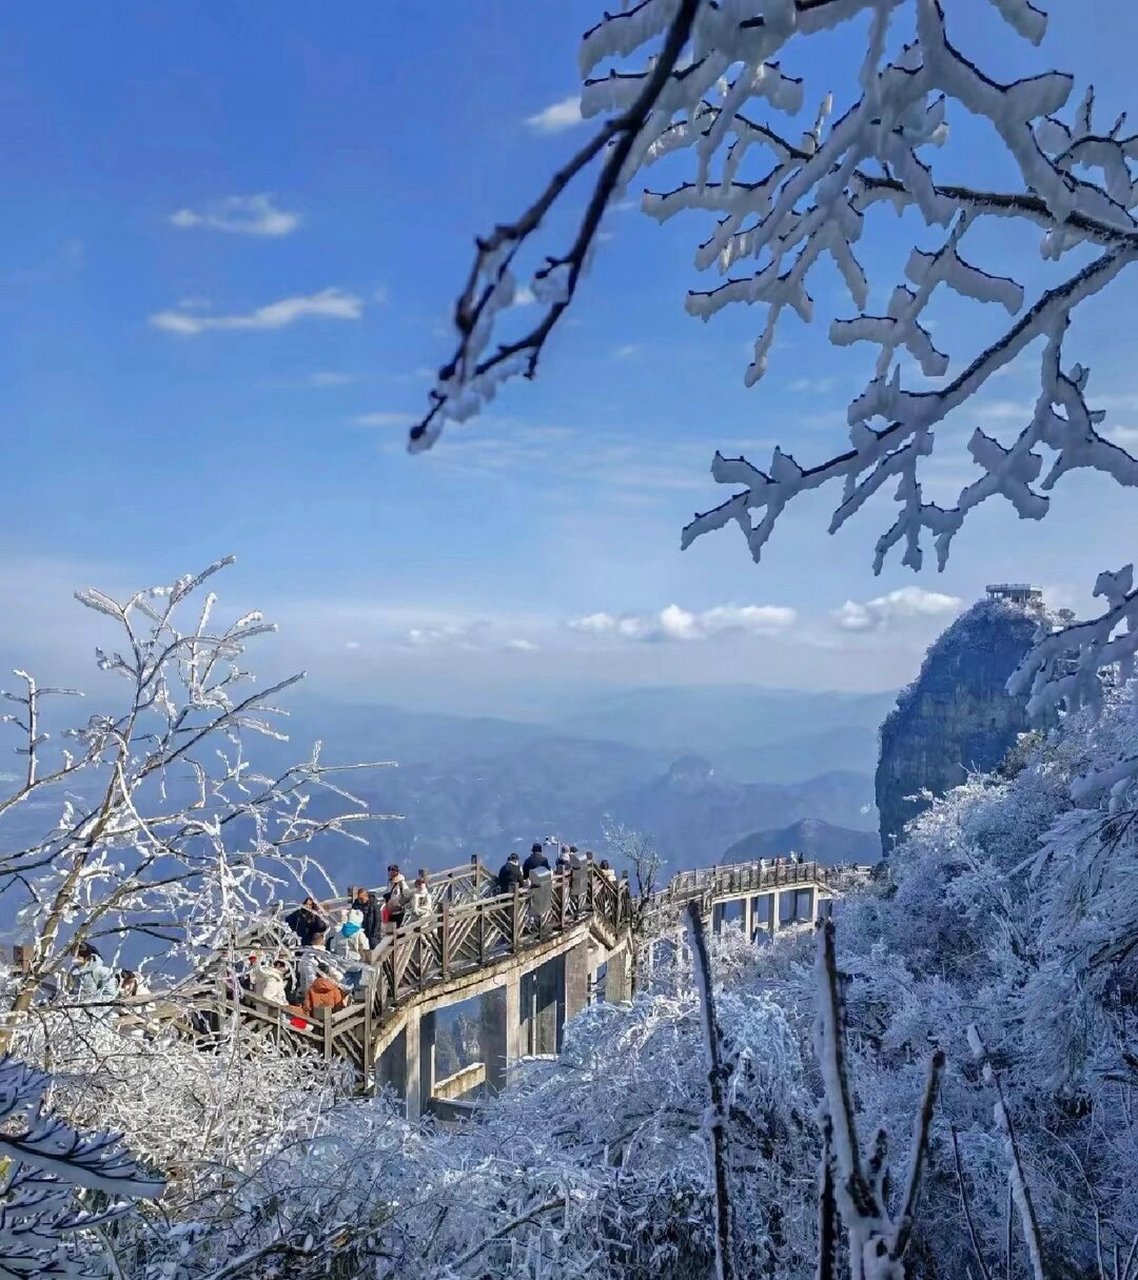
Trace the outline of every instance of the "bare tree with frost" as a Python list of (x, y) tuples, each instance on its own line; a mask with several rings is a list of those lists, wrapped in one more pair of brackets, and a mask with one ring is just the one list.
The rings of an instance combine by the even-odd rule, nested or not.
[(276, 898), (329, 885), (311, 849), (320, 836), (361, 839), (354, 829), (370, 815), (365, 804), (335, 782), (343, 767), (324, 765), (318, 743), (307, 761), (270, 773), (258, 770), (245, 754), (250, 734), (288, 740), (274, 725), (282, 713), (274, 706), (275, 697), (302, 678), (299, 674), (259, 690), (239, 663), (249, 641), (275, 628), (254, 611), (224, 626), (214, 622), (216, 596), (199, 590), (231, 557), (167, 586), (138, 592), (122, 603), (95, 589), (76, 592), (79, 603), (113, 620), (120, 632), (119, 647), (96, 650), (99, 668), (121, 679), (124, 696), (117, 712), (93, 714), (82, 726), (53, 729), (56, 702), (80, 696), (75, 690), (40, 687), (30, 673), (16, 672), (23, 687), (3, 695), (13, 709), (2, 717), (16, 732), (23, 776), (0, 802), (0, 910), (25, 948), (23, 965), (10, 976), (5, 1002), (9, 1030), (22, 1021), (37, 1000), (47, 995), (65, 1003), (66, 970), (78, 944), (90, 943), (110, 953), (129, 940), (133, 957), (213, 954)]
[(630, 871), (629, 928), (632, 940), (631, 969), (631, 983), (633, 995), (640, 989), (640, 977), (645, 948), (649, 945), (654, 931), (651, 917), (654, 898), (660, 886), (660, 876), (665, 861), (650, 837), (645, 833), (633, 830), (605, 816), (602, 828), (608, 851)]
[[(968, 513), (990, 498), (1003, 497), (1022, 518), (1040, 520), (1049, 512), (1049, 492), (1070, 470), (1092, 468), (1127, 486), (1138, 484), (1138, 462), (1101, 432), (1106, 413), (1094, 404), (1087, 367), (1068, 356), (1068, 332), (1076, 307), (1105, 290), (1138, 255), (1137, 137), (1125, 131), (1125, 118), (1098, 120), (1092, 89), (1077, 99), (1073, 77), (1050, 70), (1005, 84), (983, 70), (986, 48), (970, 50), (938, 0), (640, 0), (600, 19), (581, 41), (582, 113), (604, 121), (522, 215), (478, 239), (475, 262), (454, 310), (458, 344), (431, 391), (431, 409), (410, 432), (412, 449), (429, 448), (446, 424), (474, 414), (511, 375), (533, 376), (547, 340), (571, 304), (597, 242), (604, 212), (647, 167), (689, 156), (684, 180), (642, 196), (643, 211), (662, 221), (689, 210), (708, 213), (713, 225), (694, 255), (697, 269), (722, 277), (714, 286), (688, 293), (687, 310), (705, 321), (734, 301), (762, 306), (766, 316), (745, 381), (761, 380), (780, 323), (790, 311), (805, 324), (815, 319), (810, 282), (825, 261), (838, 268), (851, 308), (829, 320), (832, 344), (873, 348), (867, 383), (848, 402), (848, 448), (804, 465), (779, 447), (765, 466), (715, 454), (711, 475), (734, 493), (685, 527), (683, 545), (734, 522), (757, 561), (790, 501), (833, 480), (840, 490), (829, 529), (834, 533), (881, 489), (891, 490), (898, 510), (874, 549), (875, 571), (895, 549), (912, 570), (920, 569), (929, 542), (942, 569)], [(1128, 567), (1099, 575), (1094, 592), (1106, 602), (1102, 614), (1042, 640), (1015, 677), (1037, 706), (1098, 700), (1100, 667), (1119, 661), (1128, 669), (1138, 644), (1138, 590)], [(1038, 362), (1038, 397), (1028, 420), (1002, 440), (975, 426), (967, 445), (978, 476), (947, 506), (928, 500), (921, 486), (942, 425), (1019, 358)], [(950, 142), (950, 124), (964, 114), (983, 122), (1010, 163), (1008, 185), (989, 189), (942, 179), (958, 158)], [(915, 232), (903, 275), (880, 312), (870, 311), (871, 283), (857, 255), (879, 235), (895, 240), (898, 216)], [(1005, 274), (1006, 237), (996, 250), (986, 236), (1010, 221), (1039, 249), (1042, 282), (1030, 288)], [(833, 90), (809, 83), (807, 41), (830, 31), (844, 38), (849, 78)], [(519, 252), (545, 254), (529, 283), (540, 307), (518, 337), (498, 338), (498, 321), (517, 296)], [(584, 214), (569, 245), (537, 248), (549, 210), (575, 196), (577, 178), (587, 183)], [(1046, 35), (1047, 16), (1029, 0), (990, 0), (1014, 34), (1037, 46)], [(976, 313), (955, 356), (937, 348), (933, 328), (949, 294)]]

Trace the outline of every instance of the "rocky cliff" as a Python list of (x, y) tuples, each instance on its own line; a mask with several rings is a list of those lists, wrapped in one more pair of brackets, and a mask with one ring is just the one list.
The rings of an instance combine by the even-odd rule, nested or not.
[(879, 758), (875, 786), (883, 852), (886, 856), (903, 827), (929, 803), (917, 794), (924, 790), (939, 796), (963, 782), (970, 771), (989, 771), (997, 767), (1027, 726), (1023, 700), (1011, 697), (1004, 688), (1009, 677), (1033, 642), (1039, 623), (1050, 619), (1037, 593), (1010, 599), (990, 590), (989, 596), (969, 609), (930, 647), (917, 679), (899, 694), (895, 708), (881, 726)]

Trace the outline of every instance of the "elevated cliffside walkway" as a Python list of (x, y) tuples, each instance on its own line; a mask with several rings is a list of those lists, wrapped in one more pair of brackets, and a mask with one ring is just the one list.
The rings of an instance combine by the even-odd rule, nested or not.
[[(471, 1092), (502, 1087), (510, 1068), (522, 1057), (559, 1053), (566, 1023), (597, 995), (614, 1002), (630, 998), (632, 904), (627, 878), (617, 879), (588, 859), (566, 874), (540, 875), (534, 884), (500, 895), (495, 874), (475, 860), (431, 877), (436, 913), (387, 935), (372, 953), (360, 999), (335, 1012), (325, 1009), (311, 1019), (242, 989), (223, 960), (163, 996), (150, 996), (151, 1003), (196, 1036), (207, 1036), (235, 1016), (253, 1041), (264, 1040), (351, 1063), (368, 1086), (389, 1085), (405, 1100), (409, 1118), (429, 1109), (445, 1115), (462, 1115)], [(732, 911), (738, 914), (748, 937), (812, 921), (844, 886), (840, 874), (812, 862), (781, 860), (734, 864), (678, 873), (650, 902), (648, 930), (665, 935), (679, 926), (683, 907), (695, 900), (718, 932)], [(437, 1018), (447, 1009), (477, 998), (482, 1002), (478, 1020), (479, 1060), (442, 1079), (435, 1071)], [(232, 956), (281, 946), (281, 925), (270, 921), (234, 943)]]

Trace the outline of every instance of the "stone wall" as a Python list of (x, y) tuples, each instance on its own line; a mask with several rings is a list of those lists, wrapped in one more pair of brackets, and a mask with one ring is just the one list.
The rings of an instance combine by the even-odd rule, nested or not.
[(882, 725), (875, 788), (883, 852), (886, 856), (906, 823), (929, 805), (918, 793), (925, 790), (938, 797), (963, 782), (969, 772), (995, 770), (1027, 726), (1023, 699), (1013, 698), (1005, 690), (1007, 680), (1033, 642), (1038, 625), (1049, 617), (1040, 604), (985, 598), (962, 615), (929, 649), (917, 679), (899, 694), (896, 706)]

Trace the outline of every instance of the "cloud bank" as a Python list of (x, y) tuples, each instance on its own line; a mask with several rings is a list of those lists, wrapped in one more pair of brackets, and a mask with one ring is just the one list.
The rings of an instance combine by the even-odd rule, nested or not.
[(893, 626), (918, 619), (935, 619), (944, 620), (962, 611), (964, 603), (960, 598), (915, 587), (905, 587), (863, 602), (847, 600), (831, 616), (841, 631), (866, 632), (885, 630)]
[(798, 619), (795, 609), (778, 606), (720, 606), (694, 613), (673, 603), (655, 614), (637, 614), (617, 615), (599, 612), (571, 619), (567, 625), (576, 632), (597, 636), (609, 636), (638, 642), (661, 643), (683, 643), (704, 640), (727, 634), (769, 635), (787, 630)]

